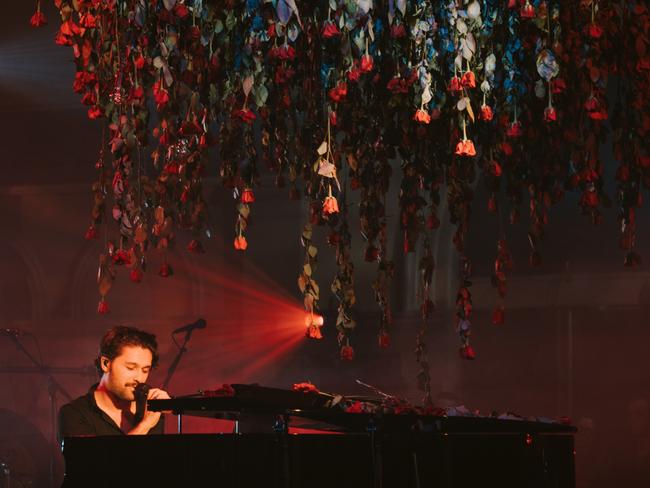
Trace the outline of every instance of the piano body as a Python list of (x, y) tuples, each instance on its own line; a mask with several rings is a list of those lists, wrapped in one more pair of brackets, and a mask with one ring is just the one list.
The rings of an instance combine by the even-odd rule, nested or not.
[[(249, 385), (234, 385), (237, 393), (231, 397), (193, 397), (149, 401), (149, 408), (177, 414), (221, 418), (227, 415), (242, 419), (253, 418), (269, 420), (267, 432), (249, 432), (228, 434), (170, 434), (158, 436), (77, 437), (64, 439), (65, 474), (64, 487), (197, 487), (314, 488), (318, 487), (391, 488), (483, 487), (516, 488), (571, 488), (575, 487), (573, 427), (560, 424), (473, 417), (441, 417), (404, 414), (348, 413), (323, 406), (327, 398), (314, 393), (308, 394)], [(326, 429), (323, 434), (290, 434), (287, 427), (306, 421)]]

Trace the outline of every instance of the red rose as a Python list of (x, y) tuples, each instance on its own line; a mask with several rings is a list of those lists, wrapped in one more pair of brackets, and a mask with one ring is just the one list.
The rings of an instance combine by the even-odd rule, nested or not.
[(327, 21), (324, 26), (321, 32), (323, 37), (326, 38), (331, 38), (340, 35), (340, 31), (337, 26), (335, 22), (331, 21)]
[(165, 278), (171, 276), (173, 273), (171, 266), (166, 263), (163, 263), (160, 268), (159, 271), (158, 275)]
[(329, 197), (326, 197), (323, 206), (323, 212), (328, 215), (330, 214), (337, 213), (339, 212), (338, 203), (335, 197), (331, 196), (327, 196)]
[(566, 91), (566, 83), (564, 79), (560, 78), (557, 78), (551, 81), (552, 94), (557, 94), (562, 93), (565, 89)]
[(440, 221), (437, 216), (437, 215), (433, 213), (429, 215), (427, 219), (426, 224), (427, 229), (432, 230), (438, 229), (440, 225)]
[(457, 92), (462, 91), (462, 84), (461, 80), (458, 76), (454, 76), (451, 80), (449, 86), (449, 90), (453, 92)]
[(141, 55), (143, 54), (138, 53), (133, 62), (134, 62), (134, 66), (139, 70), (143, 69), (145, 65), (145, 58)]
[(305, 382), (301, 383), (293, 384), (292, 390), (294, 391), (298, 391), (306, 393), (311, 392), (320, 393), (318, 389), (311, 383), (308, 382)]
[(394, 94), (404, 93), (405, 94), (409, 92), (409, 87), (407, 81), (402, 78), (398, 76), (395, 76), (389, 81), (386, 88)]
[(588, 113), (589, 117), (593, 120), (607, 120), (608, 118), (608, 114), (607, 109), (603, 107), (603, 108)]
[(633, 267), (639, 265), (641, 262), (641, 256), (637, 253), (633, 251), (631, 251), (626, 254), (624, 261), (624, 265), (628, 267)]
[(497, 201), (494, 195), (491, 195), (488, 200), (488, 212), (493, 213), (497, 212)]
[(471, 360), (475, 359), (476, 355), (476, 354), (471, 345), (468, 344), (460, 348), (459, 352), (461, 357), (465, 359)]
[(541, 254), (537, 251), (532, 251), (529, 257), (529, 262), (531, 266), (536, 268), (541, 266), (542, 262), (542, 259)]
[(400, 23), (394, 23), (391, 27), (390, 31), (391, 37), (392, 37), (396, 39), (402, 38), (406, 36), (406, 30), (404, 24)]
[(38, 3), (37, 10), (31, 17), (29, 22), (31, 26), (37, 28), (39, 27), (47, 24), (47, 20), (45, 16), (40, 10), (40, 4), (39, 5)]
[(476, 151), (474, 145), (472, 141), (468, 139), (469, 140), (462, 140), (457, 144), (455, 153), (458, 155), (471, 157), (476, 155)]
[(461, 79), (461, 85), (466, 88), (475, 88), (476, 84), (475, 76), (473, 72), (472, 71), (468, 71), (463, 74), (463, 75)]
[(378, 343), (380, 348), (386, 348), (390, 346), (390, 335), (385, 331), (383, 331), (379, 334), (378, 339)]
[(584, 105), (585, 109), (590, 112), (593, 111), (599, 110), (600, 106), (600, 104), (598, 100), (595, 96), (591, 95), (586, 101)]
[(347, 413), (361, 413), (364, 411), (362, 402), (356, 401), (351, 405), (349, 406), (345, 409), (346, 414)]
[(488, 105), (482, 105), (481, 108), (481, 116), (482, 120), (488, 121), (492, 120), (494, 115), (492, 110), (490, 106)]
[(595, 39), (597, 39), (601, 37), (603, 33), (603, 32), (602, 28), (598, 25), (594, 23), (589, 24), (588, 32), (589, 36)]
[(294, 60), (296, 55), (295, 50), (294, 48), (288, 45), (284, 45), (278, 49), (278, 51), (277, 55), (279, 59), (284, 60), (291, 61), (289, 60)]
[(205, 252), (203, 247), (201, 241), (194, 239), (189, 242), (189, 243), (187, 247), (187, 250), (192, 253), (198, 254), (203, 253)]
[(162, 82), (162, 78), (160, 83), (156, 83), (153, 88), (153, 92), (155, 101), (156, 101), (157, 109), (160, 110), (168, 103), (170, 99), (168, 91), (164, 88)]
[(177, 3), (174, 8), (174, 12), (176, 16), (182, 19), (183, 19), (188, 16), (189, 12), (189, 9), (185, 5), (181, 3)]
[(244, 108), (236, 112), (236, 117), (246, 123), (251, 124), (256, 118), (255, 114), (249, 109), (248, 108)]
[(593, 208), (597, 207), (599, 203), (599, 199), (598, 194), (595, 190), (585, 190), (581, 197), (581, 205), (584, 206)]
[(362, 72), (367, 73), (373, 70), (374, 63), (373, 60), (372, 56), (368, 55), (363, 55), (361, 59), (360, 67)]
[(428, 112), (422, 109), (417, 109), (413, 117), (414, 120), (420, 123), (427, 124), (429, 124), (431, 120), (431, 117)]
[(97, 17), (88, 12), (85, 13), (81, 15), (80, 16), (80, 25), (84, 27), (89, 29), (98, 27), (97, 26)]
[(88, 229), (86, 231), (84, 235), (84, 239), (88, 240), (97, 239), (99, 236), (98, 232), (95, 226), (94, 225), (90, 225)]
[(246, 188), (242, 193), (241, 198), (241, 202), (247, 204), (255, 202), (255, 198), (253, 190), (249, 188)]
[(522, 129), (521, 122), (517, 121), (509, 125), (509, 126), (506, 131), (507, 136), (510, 137), (520, 137), (523, 133)]
[(556, 121), (557, 117), (556, 109), (555, 108), (551, 106), (552, 107), (546, 107), (544, 111), (544, 120), (547, 122), (552, 122)]
[(337, 115), (336, 111), (332, 111), (329, 116), (330, 123), (332, 126), (336, 126), (338, 121), (337, 119)]
[(504, 322), (504, 307), (500, 305), (498, 306), (497, 306), (493, 312), (492, 317), (492, 323), (495, 325), (502, 325)]
[(319, 327), (313, 324), (312, 324), (307, 328), (306, 335), (307, 337), (313, 339), (322, 339), (323, 337)]
[(108, 304), (105, 300), (103, 296), (98, 304), (97, 312), (100, 314), (106, 314), (110, 312), (110, 309)]
[(328, 236), (327, 239), (327, 243), (331, 246), (336, 246), (340, 241), (340, 236), (336, 231), (332, 231)]
[(492, 176), (496, 177), (500, 177), (502, 173), (502, 169), (498, 162), (493, 160), (489, 162), (489, 171)]
[(352, 347), (348, 345), (346, 345), (342, 347), (340, 351), (340, 355), (341, 359), (347, 360), (349, 361), (353, 360), (354, 356), (354, 351)]
[(102, 110), (99, 106), (96, 105), (88, 109), (87, 114), (88, 115), (89, 119), (93, 120), (97, 119), (103, 115), (103, 111)]
[(139, 269), (135, 268), (130, 271), (129, 278), (132, 282), (136, 283), (140, 283), (142, 281), (143, 277), (143, 272)]
[(535, 17), (535, 10), (532, 4), (530, 4), (528, 0), (526, 0), (526, 4), (522, 7), (521, 12), (521, 17), (530, 19)]
[(364, 260), (367, 262), (375, 262), (378, 260), (379, 256), (379, 250), (373, 245), (371, 244), (366, 247), (364, 254)]
[(234, 246), (236, 250), (238, 250), (242, 251), (246, 250), (248, 245), (245, 237), (241, 235), (235, 238), (234, 242)]
[(113, 263), (116, 265), (127, 265), (131, 264), (131, 257), (128, 251), (124, 249), (119, 249), (112, 255)]
[(355, 82), (359, 80), (362, 72), (361, 69), (355, 66), (354, 68), (350, 69), (347, 73), (347, 77), (349, 81), (353, 81)]

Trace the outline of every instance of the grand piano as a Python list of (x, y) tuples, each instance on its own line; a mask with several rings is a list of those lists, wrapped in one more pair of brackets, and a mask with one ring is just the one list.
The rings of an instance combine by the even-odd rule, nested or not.
[[(156, 436), (77, 437), (63, 439), (63, 452), (66, 464), (64, 487), (213, 487), (298, 488), (333, 487), (376, 488), (492, 487), (567, 488), (575, 486), (574, 463), (574, 427), (559, 423), (470, 416), (433, 415), (410, 412), (397, 413), (381, 408), (353, 413), (333, 404), (332, 397), (315, 392), (299, 392), (249, 385), (232, 385), (232, 394), (204, 394), (167, 400), (150, 400), (148, 407), (153, 410), (171, 412), (179, 417), (179, 427), (183, 417), (188, 415), (235, 420), (236, 432), (227, 434), (179, 434)], [(290, 426), (319, 428), (320, 434), (293, 434)]]

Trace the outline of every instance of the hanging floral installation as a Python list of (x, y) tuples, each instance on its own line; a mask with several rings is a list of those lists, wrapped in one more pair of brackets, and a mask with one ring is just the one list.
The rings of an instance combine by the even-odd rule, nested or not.
[[(62, 17), (55, 43), (72, 48), (77, 70), (72, 87), (88, 110), (89, 119), (102, 119), (106, 141), (100, 151), (88, 239), (98, 238), (106, 217), (115, 223), (107, 233), (99, 270), (100, 314), (109, 311), (107, 297), (118, 267), (128, 268), (132, 282), (140, 282), (153, 253), (160, 255), (160, 277), (173, 274), (165, 255), (180, 229), (193, 236), (187, 251), (201, 253), (207, 208), (202, 196), (202, 175), (216, 169), (237, 202), (233, 241), (238, 252), (255, 245), (246, 236), (254, 205), (260, 166), (275, 174), (277, 186), (308, 206), (310, 219), (301, 231), (305, 259), (298, 280), (308, 315), (307, 336), (320, 339), (319, 287), (314, 278), (318, 251), (312, 228), (328, 226), (327, 243), (335, 249), (337, 272), (330, 289), (339, 302), (337, 321), (341, 359), (353, 359), (354, 274), (349, 219), (358, 217), (365, 246), (363, 258), (378, 265), (373, 288), (380, 311), (378, 342), (383, 347), (390, 345), (390, 281), (394, 270), (386, 240), (386, 197), (390, 183), (401, 175), (399, 204), (404, 253), (412, 253), (423, 242), (420, 294), (424, 324), (416, 339), (422, 389), (429, 395), (424, 333), (433, 305), (430, 298), (433, 261), (428, 237), (440, 226), (439, 204), (445, 197), (460, 263), (456, 319), (463, 359), (477, 355), (471, 345), (471, 262), (464, 252), (477, 178), (481, 173), (488, 191), (487, 209), (499, 216), (493, 282), (499, 297), (491, 321), (503, 324), (507, 274), (512, 267), (505, 230), (528, 206), (530, 266), (542, 265), (542, 243), (551, 208), (568, 192), (579, 193), (579, 210), (596, 225), (601, 222), (603, 207), (618, 206), (625, 265), (638, 265), (635, 210), (642, 204), (642, 190), (650, 188), (650, 15), (645, 2), (613, 0), (453, 0), (442, 2), (419, 0), (53, 0)], [(612, 198), (606, 194), (600, 147), (609, 133), (613, 135), (617, 191)], [(35, 27), (47, 23), (39, 1), (29, 23)]]

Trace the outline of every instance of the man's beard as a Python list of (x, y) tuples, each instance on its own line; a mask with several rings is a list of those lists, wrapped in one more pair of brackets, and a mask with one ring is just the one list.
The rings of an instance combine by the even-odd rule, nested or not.
[(135, 401), (135, 397), (134, 390), (136, 386), (134, 382), (133, 384), (125, 384), (118, 387), (112, 389), (112, 392), (119, 400), (131, 402)]

